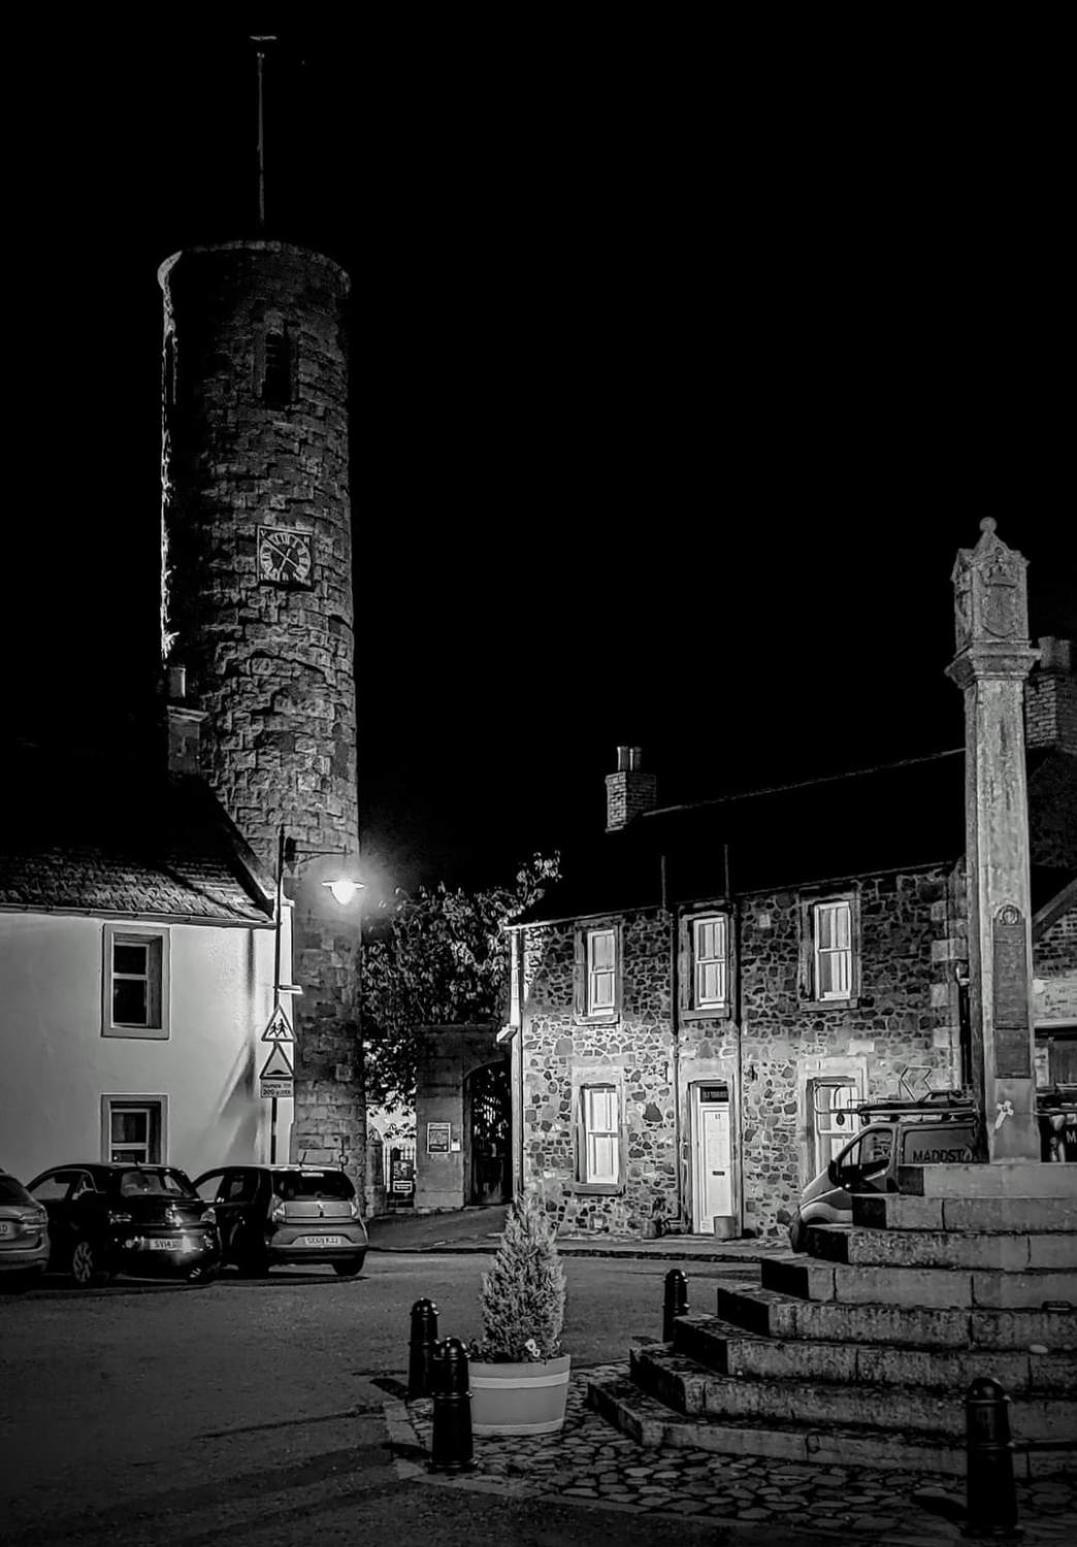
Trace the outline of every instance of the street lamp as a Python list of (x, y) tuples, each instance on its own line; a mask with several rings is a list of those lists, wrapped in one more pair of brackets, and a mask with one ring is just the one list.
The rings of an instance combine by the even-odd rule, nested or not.
[[(282, 824), (278, 834), (275, 898), (274, 997), (273, 1022), (281, 1015), (281, 999), (283, 995), (298, 995), (302, 993), (301, 985), (281, 982), (283, 903), (283, 882), (285, 867), (295, 865), (298, 861), (319, 856), (348, 855), (347, 847), (319, 848), (305, 847), (289, 836)], [(353, 878), (342, 876), (321, 882), (341, 906), (348, 906), (365, 884)], [(270, 1163), (276, 1163), (278, 1095), (271, 1095)], [(361, 955), (357, 952), (356, 975), (361, 969)]]

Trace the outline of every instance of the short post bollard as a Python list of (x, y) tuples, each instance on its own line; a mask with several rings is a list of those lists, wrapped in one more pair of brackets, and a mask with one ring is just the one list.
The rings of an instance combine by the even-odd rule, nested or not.
[(665, 1276), (665, 1286), (663, 1320), (663, 1341), (671, 1342), (674, 1335), (674, 1318), (688, 1312), (687, 1287), (686, 1277), (682, 1270), (672, 1269)]
[(972, 1381), (966, 1395), (967, 1476), (967, 1498), (966, 1521), (961, 1534), (968, 1537), (1016, 1540), (1024, 1534), (1019, 1528), (1013, 1462), (1014, 1445), (1011, 1436), (1009, 1414), (1011, 1400), (997, 1380), (981, 1377)]
[(431, 1362), (433, 1351), (438, 1339), (438, 1311), (436, 1305), (427, 1297), (414, 1302), (411, 1312), (411, 1321), (407, 1394), (409, 1400), (430, 1396)]
[(451, 1337), (437, 1343), (432, 1360), (433, 1431), (429, 1467), (431, 1471), (465, 1471), (474, 1469), (469, 1380), (469, 1363), (462, 1341)]

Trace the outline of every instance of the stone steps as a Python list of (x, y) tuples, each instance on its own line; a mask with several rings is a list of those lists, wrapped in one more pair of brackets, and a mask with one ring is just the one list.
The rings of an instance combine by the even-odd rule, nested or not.
[(876, 1304), (932, 1308), (986, 1308), (1002, 1310), (1036, 1310), (1051, 1302), (1077, 1307), (1077, 1269), (1035, 1269), (1017, 1273), (949, 1267), (938, 1268), (852, 1265), (818, 1260), (799, 1252), (763, 1259), (761, 1281), (764, 1288), (816, 1302), (838, 1301), (845, 1305)]
[(923, 1166), (902, 1194), (854, 1195), (852, 1226), (809, 1226), (806, 1252), (764, 1256), (758, 1288), (731, 1280), (716, 1284), (716, 1316), (689, 1314), (675, 1319), (672, 1344), (644, 1342), (631, 1349), (627, 1371), (598, 1372), (588, 1386), (591, 1404), (640, 1442), (823, 1463), (961, 1473), (965, 1471), (966, 1393), (975, 1378), (997, 1379), (1009, 1396), (1017, 1475), (1049, 1476), (1077, 1460), (1077, 1169), (1018, 1162), (1010, 1166)]
[(1077, 1348), (1077, 1315), (1071, 1311), (1020, 1310), (1005, 1312), (967, 1308), (925, 1308), (915, 1305), (822, 1303), (795, 1298), (767, 1288), (717, 1285), (717, 1316), (746, 1331), (772, 1338), (893, 1344), (897, 1347), (1027, 1349), (1030, 1344), (1070, 1350)]
[[(965, 1433), (964, 1388), (921, 1387), (906, 1383), (890, 1385), (863, 1382), (856, 1384), (799, 1380), (790, 1375), (778, 1380), (720, 1375), (664, 1344), (631, 1348), (629, 1372), (634, 1384), (680, 1415), (830, 1428), (874, 1426), (885, 1413), (886, 1425), (906, 1434), (935, 1440), (944, 1435), (952, 1445), (962, 1445)], [(1077, 1444), (1077, 1399), (1026, 1395), (1013, 1405), (1011, 1420), (1014, 1440), (1045, 1441), (1062, 1435)]]
[(862, 1266), (940, 1268), (1000, 1271), (1018, 1273), (1032, 1269), (1077, 1270), (1077, 1243), (1073, 1237), (1061, 1232), (1025, 1235), (989, 1234), (978, 1232), (911, 1231), (859, 1228), (849, 1225), (825, 1224), (808, 1226), (808, 1255), (820, 1261)]
[[(882, 1427), (828, 1425), (822, 1428), (798, 1422), (683, 1416), (648, 1394), (630, 1379), (627, 1365), (618, 1373), (588, 1377), (588, 1405), (626, 1435), (645, 1447), (669, 1446), (737, 1456), (757, 1456), (799, 1463), (963, 1476), (966, 1468), (966, 1448), (945, 1434), (911, 1436)], [(1014, 1472), (1018, 1478), (1048, 1476), (1077, 1464), (1077, 1443), (1047, 1451), (1015, 1449)]]
[(1077, 1205), (1077, 1175), (1069, 1165), (1058, 1165), (1026, 1160), (1001, 1160), (990, 1162), (954, 1163), (901, 1166), (898, 1173), (899, 1191), (903, 1194), (939, 1199), (962, 1199), (971, 1200), (991, 1198), (1017, 1199), (1023, 1202), (1046, 1199), (1068, 1200)]
[[(977, 1232), (1020, 1235), (1062, 1232), (1077, 1233), (1077, 1198), (1001, 1196), (958, 1198), (875, 1193), (852, 1195), (852, 1221), (854, 1226), (888, 1230)], [(1073, 1166), (1044, 1166), (1044, 1170), (1075, 1171)]]
[(1000, 1381), (1011, 1397), (1027, 1393), (1071, 1393), (1077, 1390), (1077, 1350), (1050, 1349), (1034, 1354), (1025, 1349), (998, 1350), (918, 1347), (836, 1341), (773, 1338), (750, 1333), (721, 1318), (692, 1313), (676, 1319), (672, 1349), (720, 1376), (760, 1380), (795, 1380), (829, 1384), (914, 1385), (963, 1395), (972, 1379), (986, 1374)]

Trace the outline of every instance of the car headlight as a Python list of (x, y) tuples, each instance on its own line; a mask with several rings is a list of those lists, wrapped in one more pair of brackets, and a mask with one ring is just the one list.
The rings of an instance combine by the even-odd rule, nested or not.
[(274, 1223), (279, 1224), (285, 1220), (286, 1216), (286, 1212), (283, 1203), (280, 1203), (271, 1211), (270, 1218)]
[(203, 1213), (200, 1221), (203, 1226), (215, 1226), (217, 1222), (215, 1210), (212, 1206), (206, 1209)]

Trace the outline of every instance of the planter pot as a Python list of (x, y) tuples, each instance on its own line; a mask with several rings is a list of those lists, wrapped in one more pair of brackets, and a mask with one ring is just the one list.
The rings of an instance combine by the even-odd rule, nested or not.
[(470, 1362), (471, 1417), (473, 1434), (537, 1435), (559, 1431), (564, 1421), (571, 1357), (567, 1355), (546, 1362), (496, 1363)]

